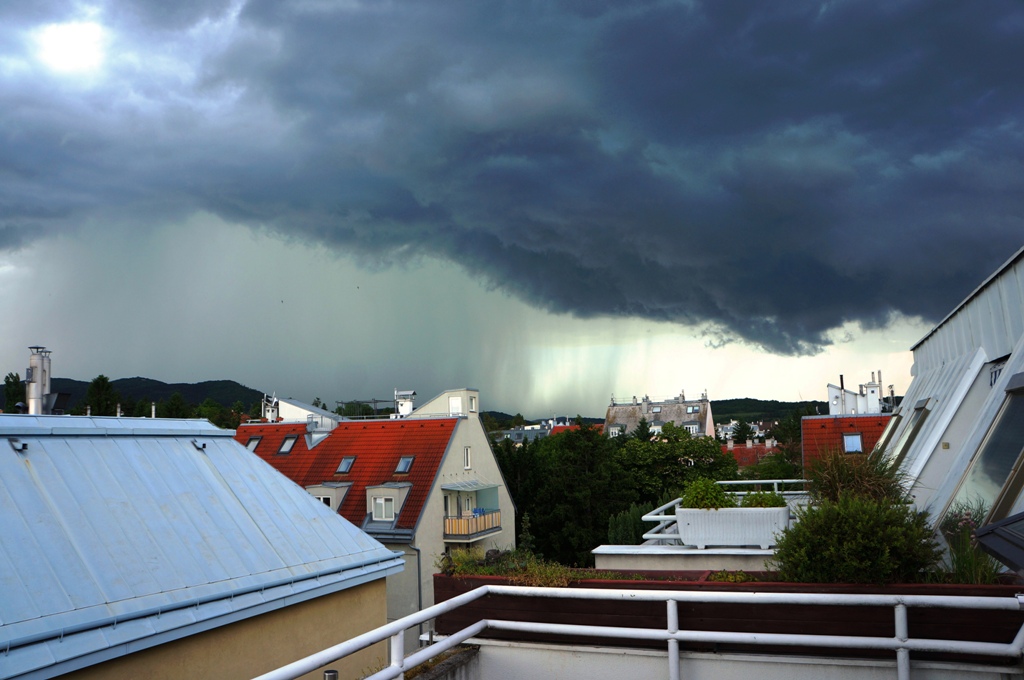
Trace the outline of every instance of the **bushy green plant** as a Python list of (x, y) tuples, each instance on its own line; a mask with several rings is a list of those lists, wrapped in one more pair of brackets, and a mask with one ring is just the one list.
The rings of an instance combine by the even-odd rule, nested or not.
[(736, 503), (734, 498), (726, 492), (724, 488), (713, 480), (704, 477), (694, 479), (685, 486), (681, 499), (680, 507), (687, 508), (715, 509), (735, 507)]
[(797, 511), (798, 522), (781, 534), (771, 566), (783, 581), (817, 583), (869, 583), (878, 584), (919, 581), (937, 564), (941, 554), (927, 519), (927, 513), (915, 511), (911, 505), (853, 495), (841, 495), (838, 501), (824, 500), (817, 506), (811, 506)]
[(782, 494), (771, 491), (757, 491), (748, 493), (742, 498), (741, 507), (754, 508), (766, 508), (783, 507), (787, 505), (786, 499)]
[(608, 540), (611, 545), (638, 545), (644, 542), (643, 534), (654, 527), (642, 521), (643, 515), (650, 513), (655, 507), (650, 504), (637, 505), (633, 503), (629, 509), (611, 516), (609, 520)]
[(977, 527), (983, 522), (988, 509), (982, 500), (974, 503), (962, 502), (955, 503), (947, 512), (940, 526), (940, 530), (947, 543), (949, 550), (947, 558), (947, 579), (955, 583), (984, 584), (996, 583), (1001, 570), (1001, 564), (991, 556), (981, 550), (977, 543), (976, 536)]
[(826, 452), (804, 472), (810, 483), (810, 494), (813, 501), (818, 502), (826, 501), (837, 502), (842, 495), (856, 495), (880, 501), (904, 503), (908, 498), (902, 473), (879, 451), (868, 454), (848, 454), (838, 450), (831, 450)]

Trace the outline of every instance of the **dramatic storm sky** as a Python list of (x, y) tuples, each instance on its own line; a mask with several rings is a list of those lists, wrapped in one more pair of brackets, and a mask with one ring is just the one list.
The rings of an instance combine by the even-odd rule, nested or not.
[(1024, 9), (1018, 2), (659, 2), (433, 0), (61, 1), (0, 2), (0, 371), (23, 371), (32, 343), (52, 348), (55, 375), (78, 378), (147, 376), (171, 382), (232, 378), (257, 389), (308, 400), (387, 397), (396, 386), (428, 394), (459, 385), (481, 388), (483, 407), (527, 413), (601, 414), (609, 397), (709, 392), (711, 397), (822, 398), (827, 381), (864, 382), (879, 368), (900, 394), (909, 383), (910, 345), (1024, 243)]

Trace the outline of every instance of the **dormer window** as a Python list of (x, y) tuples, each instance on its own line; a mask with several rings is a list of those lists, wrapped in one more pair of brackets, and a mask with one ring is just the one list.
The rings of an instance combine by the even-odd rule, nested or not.
[(289, 454), (293, 447), (297, 439), (297, 435), (289, 435), (284, 438), (278, 452), (277, 451), (278, 455), (285, 455)]
[(414, 456), (402, 456), (399, 461), (395, 471), (397, 473), (404, 474), (409, 472), (411, 468), (414, 458)]
[(377, 496), (372, 498), (372, 518), (376, 521), (390, 521), (394, 520), (394, 499), (390, 497), (385, 497)]
[(347, 456), (343, 457), (335, 473), (341, 474), (345, 474), (349, 473), (353, 465), (356, 458), (355, 456)]
[(256, 449), (262, 438), (261, 436), (253, 436), (255, 437), (250, 437), (246, 444), (246, 448), (251, 452), (255, 452)]

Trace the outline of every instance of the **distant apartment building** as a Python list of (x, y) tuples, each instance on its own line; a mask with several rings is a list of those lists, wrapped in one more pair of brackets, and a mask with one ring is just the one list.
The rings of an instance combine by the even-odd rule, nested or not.
[(609, 436), (616, 436), (623, 433), (628, 434), (636, 429), (641, 419), (645, 419), (653, 433), (660, 433), (662, 427), (667, 423), (683, 428), (695, 436), (715, 436), (715, 428), (712, 416), (711, 406), (706, 393), (696, 400), (687, 400), (683, 391), (678, 396), (659, 401), (653, 400), (646, 395), (639, 401), (635, 396), (629, 401), (619, 401), (613, 396), (606, 413), (604, 432)]

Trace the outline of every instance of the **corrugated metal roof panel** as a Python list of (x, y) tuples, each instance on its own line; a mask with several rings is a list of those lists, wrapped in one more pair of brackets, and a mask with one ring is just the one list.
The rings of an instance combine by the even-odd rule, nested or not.
[[(0, 448), (0, 588), (0, 648), (13, 647), (0, 672), (4, 678), (119, 645), (157, 631), (217, 617), (236, 609), (221, 599), (261, 588), (260, 604), (331, 583), (335, 591), (347, 578), (365, 580), (373, 570), (394, 571), (401, 563), (395, 554), (333, 512), (230, 438), (233, 432), (218, 430), (204, 421), (152, 421), (139, 428), (140, 419), (89, 418), (62, 416), (13, 416), (0, 414), (0, 437), (17, 438), (27, 446), (22, 452)], [(364, 564), (371, 565), (305, 583), (295, 580)], [(183, 619), (166, 610), (185, 604), (192, 605)], [(55, 646), (46, 640), (62, 636), (63, 642)]]

